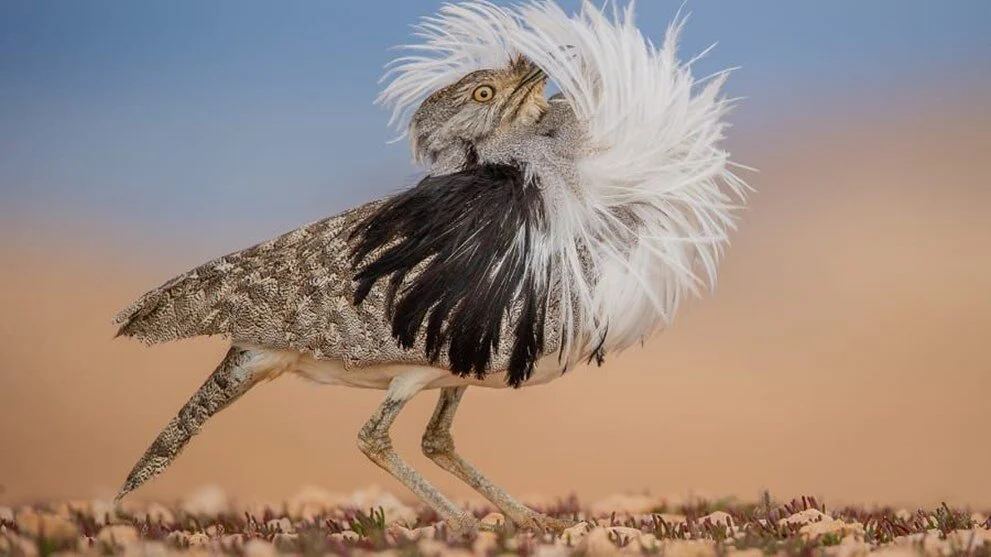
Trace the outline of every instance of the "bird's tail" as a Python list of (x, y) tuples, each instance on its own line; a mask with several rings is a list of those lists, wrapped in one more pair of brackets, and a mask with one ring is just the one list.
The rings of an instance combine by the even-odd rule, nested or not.
[(211, 417), (242, 396), (258, 382), (258, 375), (254, 373), (249, 361), (251, 357), (250, 351), (234, 346), (203, 385), (197, 390), (176, 415), (160, 433), (131, 471), (116, 498), (115, 502), (165, 470), (206, 422)]

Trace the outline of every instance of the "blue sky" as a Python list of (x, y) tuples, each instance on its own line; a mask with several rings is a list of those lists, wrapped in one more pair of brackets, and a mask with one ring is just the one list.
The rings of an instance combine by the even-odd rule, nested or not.
[[(440, 1), (332, 1), (174, 0), (169, 2), (0, 0), (0, 216), (32, 214), (118, 222), (164, 234), (174, 229), (215, 230), (219, 221), (259, 239), (411, 184), (418, 172), (409, 164), (405, 144), (388, 144), (387, 112), (372, 104), (391, 45), (407, 41), (410, 23), (438, 8)], [(688, 0), (684, 8), (692, 14), (682, 44), (686, 58), (717, 41), (719, 46), (696, 67), (702, 75), (731, 65), (742, 68), (730, 78), (728, 93), (747, 97), (738, 110), (734, 138), (784, 122), (789, 113), (846, 102), (858, 96), (877, 98), (914, 88), (964, 87), (991, 77), (991, 1), (839, 0), (824, 2)], [(638, 4), (639, 23), (648, 35), (658, 38), (681, 2), (642, 0)]]

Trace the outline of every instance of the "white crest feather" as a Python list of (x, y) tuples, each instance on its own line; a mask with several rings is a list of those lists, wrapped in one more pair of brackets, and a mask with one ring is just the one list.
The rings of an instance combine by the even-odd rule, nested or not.
[[(578, 13), (568, 14), (551, 1), (537, 1), (505, 9), (484, 1), (444, 6), (436, 17), (425, 18), (415, 31), (423, 43), (404, 47), (411, 53), (394, 61), (385, 77), (392, 78), (377, 100), (393, 109), (392, 124), (404, 129), (412, 112), (428, 95), (477, 69), (501, 67), (520, 53), (541, 67), (566, 97), (586, 129), (585, 157), (579, 162), (580, 194), (555, 204), (548, 244), (537, 249), (560, 281), (565, 297), (577, 300), (573, 311), (563, 303), (566, 350), (569, 362), (589, 357), (599, 344), (607, 351), (623, 349), (671, 322), (683, 297), (715, 284), (717, 266), (734, 225), (734, 214), (750, 188), (730, 170), (729, 154), (720, 147), (731, 103), (719, 95), (727, 71), (698, 82), (691, 74), (690, 64), (678, 61), (676, 47), (683, 20), (675, 18), (659, 48), (645, 38), (634, 24), (633, 2), (622, 8), (608, 1), (601, 9), (585, 1)], [(594, 280), (586, 280), (576, 242), (587, 246), (594, 266)], [(639, 223), (631, 230), (628, 217)]]

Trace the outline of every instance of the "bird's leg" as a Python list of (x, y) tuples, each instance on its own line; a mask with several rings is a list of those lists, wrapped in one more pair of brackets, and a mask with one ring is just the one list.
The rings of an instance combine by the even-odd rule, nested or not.
[(516, 526), (524, 529), (560, 532), (569, 525), (565, 522), (539, 513), (523, 505), (501, 488), (493, 484), (474, 466), (457, 454), (450, 431), (457, 408), (466, 388), (462, 386), (442, 389), (435, 410), (422, 438), (422, 449), (424, 454), (445, 470), (456, 476), (469, 485), (493, 504)]
[(440, 515), (453, 530), (464, 532), (477, 528), (478, 522), (470, 513), (460, 508), (441, 493), (415, 470), (399, 457), (393, 448), (389, 433), (389, 429), (397, 416), (409, 399), (423, 388), (424, 382), (420, 376), (414, 373), (399, 376), (392, 380), (388, 389), (386, 398), (361, 429), (358, 435), (358, 447), (371, 460), (401, 482), (411, 491)]

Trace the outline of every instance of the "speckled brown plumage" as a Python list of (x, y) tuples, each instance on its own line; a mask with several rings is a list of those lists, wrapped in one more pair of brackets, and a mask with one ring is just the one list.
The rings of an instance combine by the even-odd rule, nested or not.
[[(134, 337), (150, 344), (206, 335), (222, 335), (235, 343), (304, 352), (321, 359), (340, 360), (349, 368), (391, 363), (430, 364), (424, 353), (423, 338), (408, 349), (401, 348), (391, 334), (391, 327), (385, 310), (387, 281), (378, 281), (361, 305), (354, 305), (354, 271), (348, 256), (352, 247), (348, 234), (381, 204), (378, 200), (307, 225), (257, 245), (213, 260), (175, 278), (147, 293), (115, 317), (119, 336)], [(504, 343), (493, 355), (491, 370), (505, 370), (509, 356)], [(545, 354), (557, 349), (557, 336), (549, 318), (546, 334)], [(514, 312), (503, 322), (504, 338), (510, 338)], [(447, 366), (446, 355), (433, 365)]]
[(259, 379), (248, 368), (250, 352), (233, 346), (213, 373), (160, 433), (132, 469), (116, 498), (117, 502), (136, 488), (164, 471), (186, 446), (193, 436), (197, 434), (208, 419), (231, 404), (250, 389)]

